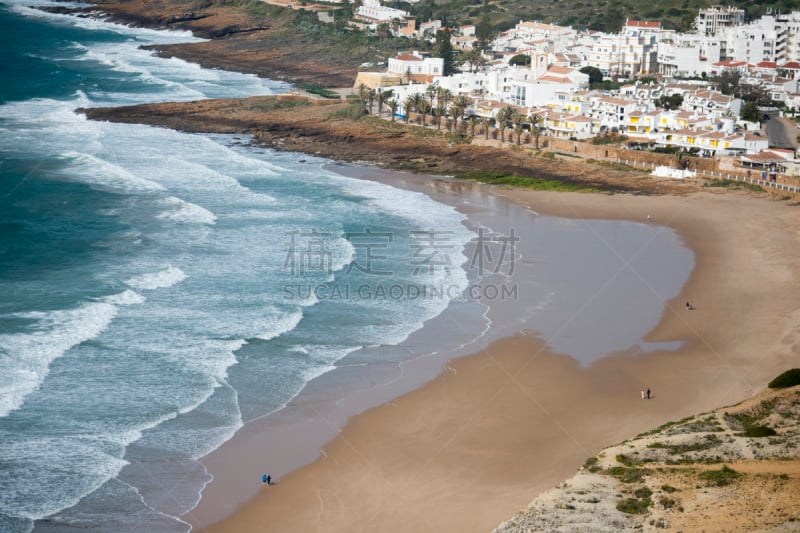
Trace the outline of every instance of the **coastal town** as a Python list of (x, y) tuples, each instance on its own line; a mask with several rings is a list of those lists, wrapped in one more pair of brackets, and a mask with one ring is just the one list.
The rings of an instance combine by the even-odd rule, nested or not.
[(500, 141), (521, 139), (540, 145), (541, 138), (583, 141), (605, 138), (604, 144), (623, 144), (634, 149), (715, 159), (714, 170), (743, 171), (766, 180), (800, 174), (796, 151), (797, 132), (793, 118), (800, 105), (800, 12), (767, 15), (745, 24), (745, 10), (718, 6), (699, 10), (691, 34), (664, 29), (660, 22), (628, 20), (617, 34), (525, 21), (498, 35), (480, 54), (474, 25), (445, 29), (440, 21), (429, 21), (418, 25), (405, 11), (383, 6), (376, 0), (367, 0), (355, 14), (367, 32), (388, 26), (398, 35), (410, 35), (434, 41), (446, 34), (454, 53), (464, 59), (458, 72), (446, 65), (449, 59), (417, 51), (404, 51), (388, 59), (385, 69), (359, 71), (355, 85), (380, 115), (385, 105), (392, 119), (407, 120), (411, 112), (434, 125), (488, 133), (490, 125), (499, 130)]

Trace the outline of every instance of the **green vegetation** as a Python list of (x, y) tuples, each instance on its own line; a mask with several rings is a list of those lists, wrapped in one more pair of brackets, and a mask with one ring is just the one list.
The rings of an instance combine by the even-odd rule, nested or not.
[(726, 179), (711, 179), (704, 183), (702, 187), (720, 187), (732, 189), (734, 190), (741, 189), (749, 190), (755, 192), (764, 192), (764, 189), (759, 185), (746, 182)]
[(673, 493), (680, 490), (667, 484), (665, 484), (661, 486), (661, 490), (666, 493)]
[(525, 66), (530, 65), (531, 61), (531, 56), (526, 54), (518, 54), (514, 56), (509, 60), (509, 65), (516, 66), (514, 65)]
[(533, 177), (528, 177), (500, 172), (479, 172), (465, 171), (455, 173), (455, 178), (470, 180), (488, 184), (499, 185), (506, 185), (536, 190), (581, 192), (597, 192), (596, 189), (572, 183)]
[(642, 487), (634, 491), (634, 494), (637, 498), (642, 499), (649, 499), (649, 498), (652, 494), (652, 490), (647, 487)]
[(777, 432), (773, 429), (767, 426), (759, 425), (752, 425), (750, 426), (746, 426), (743, 435), (746, 437), (752, 437), (757, 438), (768, 437), (772, 436), (777, 435)]
[(757, 407), (743, 413), (730, 414), (726, 413), (725, 415), (729, 422), (742, 428), (741, 436), (757, 438), (770, 437), (778, 434), (775, 430), (763, 424), (762, 420), (774, 412), (775, 400), (764, 400)]
[(784, 372), (769, 382), (768, 387), (774, 389), (786, 388), (800, 385), (800, 368), (794, 368)]
[(290, 109), (292, 108), (309, 106), (310, 102), (306, 99), (302, 98), (287, 99), (271, 97), (262, 100), (249, 106), (248, 110), (266, 112), (282, 109)]
[(643, 481), (645, 471), (637, 468), (629, 468), (620, 466), (616, 466), (606, 469), (603, 473), (614, 477), (624, 483), (637, 483)]
[(675, 499), (662, 496), (659, 500), (659, 504), (666, 509), (670, 509), (674, 507), (677, 502)]
[(346, 120), (357, 121), (359, 120), (367, 114), (364, 104), (359, 101), (353, 103), (346, 107), (332, 113), (332, 117)]
[(728, 485), (735, 480), (743, 475), (727, 466), (728, 465), (723, 465), (722, 469), (718, 470), (709, 470), (700, 473), (699, 477), (703, 480), (708, 481), (709, 485), (718, 486), (724, 486)]
[(598, 458), (593, 456), (588, 458), (585, 462), (583, 466), (585, 469), (592, 473), (597, 473), (602, 469), (598, 465)]
[(335, 99), (340, 99), (340, 95), (337, 93), (328, 89), (320, 87), (310, 84), (300, 84), (299, 88), (309, 93), (320, 96), (324, 98)]
[(592, 144), (598, 145), (621, 144), (628, 140), (628, 137), (624, 135), (607, 135), (605, 136), (597, 136), (592, 139)]
[(632, 514), (646, 514), (651, 503), (649, 500), (641, 500), (633, 498), (626, 498), (618, 501), (616, 508), (623, 513)]
[(635, 459), (629, 457), (623, 454), (616, 455), (616, 461), (628, 467), (634, 467), (642, 463)]
[(680, 455), (689, 452), (706, 450), (716, 446), (722, 443), (721, 439), (715, 435), (707, 435), (701, 440), (687, 443), (675, 444), (665, 444), (661, 442), (655, 442), (648, 445), (647, 447), (653, 449), (665, 449), (669, 455)]

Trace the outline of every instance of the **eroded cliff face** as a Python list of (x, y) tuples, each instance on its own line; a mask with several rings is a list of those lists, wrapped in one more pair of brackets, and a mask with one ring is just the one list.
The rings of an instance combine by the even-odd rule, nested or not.
[(197, 36), (211, 40), (204, 42), (154, 46), (150, 48), (163, 57), (177, 57), (208, 67), (255, 74), (268, 78), (333, 87), (352, 86), (357, 74), (356, 68), (362, 61), (358, 49), (347, 53), (337, 49), (327, 40), (296, 31), (291, 22), (291, 13), (283, 8), (274, 7), (255, 14), (249, 13), (243, 6), (223, 5), (199, 1), (140, 0), (135, 2), (101, 1), (95, 2), (95, 7), (73, 8), (56, 7), (48, 10), (87, 16), (104, 16), (119, 23), (150, 28), (190, 30)]

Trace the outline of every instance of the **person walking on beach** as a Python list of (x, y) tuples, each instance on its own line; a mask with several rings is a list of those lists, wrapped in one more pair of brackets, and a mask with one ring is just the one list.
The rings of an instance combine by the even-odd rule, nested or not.
[(271, 476), (267, 474), (263, 474), (262, 477), (262, 483), (266, 484), (267, 485), (271, 485), (271, 480), (272, 480)]
[(646, 391), (646, 397), (648, 400), (651, 399), (651, 390), (648, 388)]
[(641, 389), (641, 399), (644, 400), (645, 398), (645, 389)]

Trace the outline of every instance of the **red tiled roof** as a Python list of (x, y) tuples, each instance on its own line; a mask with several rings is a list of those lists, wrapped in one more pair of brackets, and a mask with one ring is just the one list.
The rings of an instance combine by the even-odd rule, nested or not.
[(793, 62), (788, 62), (784, 64), (781, 68), (786, 69), (791, 69), (800, 70), (800, 62), (792, 61)]
[(418, 56), (411, 54), (402, 54), (404, 55), (397, 56), (395, 59), (403, 61), (422, 61), (422, 58)]
[(560, 83), (564, 83), (568, 84), (573, 82), (568, 78), (556, 76), (548, 75), (544, 75), (537, 79), (540, 81), (546, 81)]
[(638, 21), (630, 20), (625, 24), (629, 27), (633, 27), (652, 28), (656, 29), (657, 28), (661, 28), (661, 22), (657, 21)]
[(774, 69), (778, 67), (777, 63), (776, 62), (768, 61), (764, 61), (757, 63), (755, 66), (759, 68), (767, 68)]
[(727, 60), (718, 62), (712, 64), (715, 66), (734, 67), (744, 66), (742, 65), (747, 65), (747, 63), (742, 61), (738, 61)]
[(567, 67), (556, 66), (552, 66), (547, 70), (546, 74), (568, 74), (573, 73), (574, 69)]

